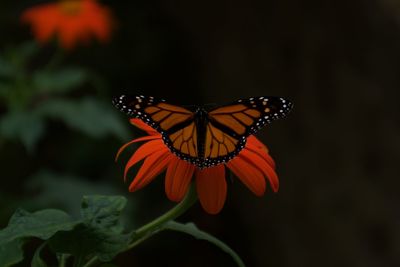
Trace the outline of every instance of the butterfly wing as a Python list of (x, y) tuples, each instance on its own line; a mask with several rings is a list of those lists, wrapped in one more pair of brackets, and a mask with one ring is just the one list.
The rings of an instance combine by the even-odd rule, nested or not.
[[(196, 118), (194, 113), (182, 107), (169, 104), (161, 99), (156, 99), (152, 97), (123, 95), (113, 99), (114, 105), (123, 112), (132, 117), (139, 118), (161, 134), (165, 144), (169, 147), (170, 150), (180, 158), (188, 161), (201, 167), (207, 167), (226, 162), (234, 157), (244, 148), (246, 141), (246, 137), (256, 132), (266, 124), (276, 119), (284, 117), (292, 108), (292, 104), (286, 99), (275, 97), (263, 97), (238, 100), (232, 104), (219, 107), (208, 112), (206, 125), (197, 125)], [(198, 133), (202, 135), (198, 143), (199, 138)], [(199, 133), (198, 127), (202, 127)]]
[(209, 121), (206, 125), (206, 129), (203, 149), (204, 153), (203, 160), (199, 167), (210, 167), (222, 163), (226, 162), (233, 158), (244, 146), (246, 139), (236, 136), (232, 136), (224, 127), (217, 123)]
[(279, 97), (259, 97), (257, 98), (241, 99), (229, 105), (222, 106), (209, 111), (208, 116), (208, 120), (204, 146), (204, 155), (208, 166), (225, 162), (237, 155), (243, 148), (246, 142), (246, 137), (257, 132), (261, 128), (274, 120), (285, 117), (292, 108), (292, 104), (286, 99)]
[(194, 119), (194, 113), (182, 107), (166, 103), (164, 99), (157, 99), (153, 97), (122, 95), (113, 99), (113, 104), (121, 111), (131, 117), (138, 118), (153, 128), (161, 134), (164, 142), (172, 152), (182, 159), (195, 163), (197, 160), (198, 153), (197, 146), (197, 128)]

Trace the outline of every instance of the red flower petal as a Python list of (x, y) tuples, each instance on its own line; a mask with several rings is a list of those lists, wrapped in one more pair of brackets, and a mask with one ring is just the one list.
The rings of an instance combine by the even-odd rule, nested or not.
[(272, 158), (268, 153), (268, 149), (256, 138), (254, 136), (250, 136), (248, 137), (248, 141), (246, 144), (245, 149), (248, 149), (256, 153), (267, 161), (274, 170), (275, 168), (275, 162)]
[(111, 11), (107, 8), (98, 4), (94, 1), (90, 0), (91, 1), (87, 1), (87, 6), (93, 9), (93, 13), (92, 18), (85, 16), (86, 24), (91, 28), (94, 35), (101, 41), (105, 42), (110, 39), (110, 35), (114, 22), (112, 16)]
[(257, 196), (261, 196), (265, 193), (266, 187), (266, 182), (262, 172), (242, 158), (240, 154), (226, 164), (227, 167)]
[(252, 144), (257, 147), (266, 151), (267, 154), (269, 152), (267, 147), (259, 140), (254, 136), (253, 135), (249, 135), (247, 139), (248, 143)]
[(54, 3), (38, 5), (28, 9), (22, 15), (20, 20), (31, 25), (35, 38), (42, 42), (48, 41), (56, 34), (60, 41), (60, 45), (69, 50), (79, 43), (87, 43), (88, 40), (93, 37), (103, 42), (109, 40), (113, 24), (111, 12), (108, 8), (95, 1), (81, 0), (82, 1), (72, 0), (64, 0)]
[(126, 176), (128, 171), (133, 165), (137, 163), (141, 160), (147, 157), (151, 157), (149, 156), (158, 152), (167, 153), (168, 151), (167, 147), (164, 144), (161, 139), (155, 139), (157, 140), (150, 141), (146, 143), (139, 147), (136, 151), (131, 157), (127, 163), (125, 167), (124, 175), (124, 179), (126, 180)]
[(82, 25), (79, 25), (79, 20), (71, 20), (67, 19), (58, 25), (58, 35), (60, 42), (60, 43), (64, 48), (68, 49), (72, 49), (77, 42), (81, 41), (82, 31), (83, 30)]
[(117, 161), (120, 155), (123, 151), (124, 150), (130, 145), (137, 142), (146, 141), (155, 139), (159, 139), (161, 137), (153, 136), (145, 136), (133, 140), (123, 145), (118, 151), (115, 158), (115, 161)]
[(178, 202), (182, 200), (185, 195), (187, 191), (192, 177), (195, 169), (195, 166), (191, 164), (176, 157), (175, 157), (171, 161), (169, 165), (166, 173), (165, 184), (165, 190), (168, 198), (172, 201)]
[(32, 25), (32, 30), (35, 36), (39, 42), (44, 42), (50, 39), (53, 35), (57, 29), (57, 27), (59, 20), (58, 16), (56, 14), (58, 13), (57, 6), (53, 4), (44, 4), (39, 6), (27, 9), (21, 16), (21, 20), (23, 23), (27, 23)]
[(264, 174), (268, 179), (274, 192), (277, 192), (279, 188), (279, 180), (277, 175), (273, 169), (269, 164), (267, 161), (266, 161), (256, 153), (247, 149), (245, 149), (239, 154), (242, 159), (246, 160), (249, 165), (251, 165), (256, 168)]
[(225, 169), (224, 165), (218, 165), (218, 166), (207, 168), (202, 170), (198, 169), (196, 171), (196, 183), (197, 191), (200, 202), (202, 206), (208, 213), (213, 214), (217, 214), (221, 210), (224, 205), (226, 198), (227, 190), (227, 186), (225, 176)]
[(166, 150), (162, 150), (156, 152), (150, 156), (147, 157), (136, 176), (130, 185), (128, 190), (132, 192), (142, 188), (152, 181), (156, 176), (166, 169), (167, 166), (170, 162), (173, 156), (173, 155)]

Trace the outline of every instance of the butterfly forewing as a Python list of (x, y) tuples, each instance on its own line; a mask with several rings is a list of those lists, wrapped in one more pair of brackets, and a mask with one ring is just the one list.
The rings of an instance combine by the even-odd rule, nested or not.
[(242, 99), (237, 101), (230, 105), (226, 105), (212, 110), (209, 113), (209, 118), (211, 122), (213, 122), (220, 127), (224, 127), (232, 136), (247, 136), (256, 132), (266, 124), (278, 119), (285, 117), (292, 107), (292, 104), (286, 99), (278, 97), (257, 97), (259, 98)]
[(179, 157), (194, 163), (197, 161), (198, 154), (197, 143), (197, 128), (194, 121), (194, 113), (182, 107), (165, 103), (164, 100), (151, 97), (141, 96), (133, 96), (123, 95), (113, 99), (113, 104), (121, 111), (132, 117), (139, 118), (147, 124), (156, 130), (161, 134), (166, 145)]
[(257, 132), (261, 128), (274, 120), (285, 117), (292, 107), (292, 104), (286, 99), (278, 97), (257, 97), (259, 98), (241, 99), (229, 105), (222, 106), (212, 110), (208, 114), (209, 121), (207, 125), (207, 129), (204, 147), (205, 154), (208, 164), (212, 165), (228, 161), (240, 152), (244, 146), (246, 141), (246, 137)]

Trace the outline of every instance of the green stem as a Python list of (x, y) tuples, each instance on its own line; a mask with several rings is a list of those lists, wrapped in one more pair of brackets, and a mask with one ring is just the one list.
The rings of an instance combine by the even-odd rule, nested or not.
[(136, 237), (140, 238), (141, 237), (156, 230), (165, 223), (178, 217), (188, 210), (197, 200), (197, 196), (196, 191), (194, 184), (192, 184), (188, 192), (183, 201), (182, 201), (173, 208), (164, 214), (135, 231)]
[(63, 253), (60, 257), (59, 262), (59, 267), (64, 267), (66, 266), (66, 262), (67, 256), (64, 254)]
[[(188, 192), (183, 200), (173, 208), (154, 220), (146, 224), (134, 232), (132, 241), (125, 250), (120, 252), (125, 252), (133, 248), (155, 234), (160, 230), (161, 230), (161, 226), (167, 222), (175, 219), (181, 215), (189, 209), (197, 200), (197, 196), (195, 186), (193, 182)], [(95, 266), (95, 264), (99, 262), (98, 257), (94, 256), (82, 267), (90, 267)]]
[(83, 267), (95, 266), (93, 265), (95, 264), (98, 262), (98, 258), (95, 256), (91, 258)]

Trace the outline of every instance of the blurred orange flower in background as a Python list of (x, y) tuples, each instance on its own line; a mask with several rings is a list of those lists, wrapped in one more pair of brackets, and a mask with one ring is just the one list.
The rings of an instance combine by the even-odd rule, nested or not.
[(117, 159), (122, 151), (131, 144), (138, 142), (148, 141), (137, 149), (126, 164), (124, 176), (126, 178), (129, 169), (142, 160), (144, 161), (137, 174), (128, 188), (132, 192), (142, 188), (152, 181), (158, 175), (166, 169), (165, 186), (165, 190), (168, 198), (172, 201), (180, 202), (187, 192), (193, 176), (195, 177), (196, 187), (197, 193), (202, 206), (209, 214), (216, 214), (221, 210), (225, 203), (227, 192), (227, 186), (225, 174), (226, 167), (232, 171), (256, 196), (261, 196), (265, 193), (266, 187), (266, 177), (269, 182), (274, 192), (278, 192), (279, 184), (278, 176), (275, 172), (275, 165), (274, 161), (268, 153), (268, 149), (255, 137), (251, 135), (247, 138), (247, 142), (244, 149), (234, 158), (227, 163), (203, 169), (198, 168), (192, 164), (180, 159), (169, 151), (167, 147), (163, 142), (162, 137), (159, 133), (139, 119), (130, 119), (131, 123), (136, 126), (147, 132), (149, 135), (131, 141), (120, 148), (117, 154)]
[(47, 42), (55, 36), (59, 39), (60, 45), (66, 49), (70, 49), (74, 47), (79, 43), (86, 44), (93, 37), (102, 42), (107, 42), (110, 38), (112, 23), (111, 11), (106, 7), (96, 2), (96, 0), (61, 0), (57, 2), (39, 5), (30, 8), (23, 12), (21, 18), (23, 22), (31, 25), (33, 34), (38, 41), (42, 43)]

